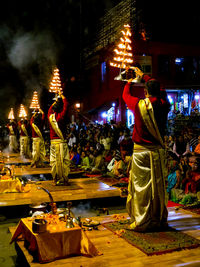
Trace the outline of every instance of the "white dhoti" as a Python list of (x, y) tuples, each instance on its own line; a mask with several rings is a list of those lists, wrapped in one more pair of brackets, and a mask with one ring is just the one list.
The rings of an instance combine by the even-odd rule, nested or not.
[(55, 182), (63, 183), (67, 183), (68, 181), (68, 176), (70, 169), (70, 162), (68, 146), (66, 142), (60, 139), (53, 139), (52, 141), (51, 139), (50, 158), (50, 164), (52, 168), (51, 171), (52, 176)]
[(15, 135), (10, 135), (9, 138), (9, 151), (12, 152), (16, 152), (18, 149), (18, 144), (17, 139)]
[(147, 231), (145, 230), (161, 227), (166, 223), (168, 214), (166, 206), (167, 202), (167, 196), (165, 186), (165, 182), (167, 178), (167, 173), (165, 153), (164, 149), (158, 146), (145, 147), (135, 144), (134, 145), (134, 149), (131, 169), (130, 172), (130, 179), (128, 189), (127, 205), (127, 209), (128, 213), (132, 220), (135, 225), (134, 230), (139, 231)]
[(21, 156), (29, 158), (30, 156), (30, 148), (29, 137), (27, 136), (20, 136), (20, 154)]
[(36, 167), (38, 167), (43, 164), (45, 160), (46, 152), (45, 147), (44, 140), (39, 137), (35, 137), (33, 138), (32, 147), (32, 164), (30, 165), (36, 165)]

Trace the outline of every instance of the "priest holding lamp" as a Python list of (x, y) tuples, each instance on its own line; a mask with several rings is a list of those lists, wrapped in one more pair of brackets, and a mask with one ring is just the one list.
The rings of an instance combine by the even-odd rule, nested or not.
[(12, 152), (18, 152), (18, 146), (17, 137), (17, 133), (18, 129), (17, 122), (15, 121), (13, 108), (11, 108), (11, 109), (8, 116), (9, 122), (7, 125), (7, 127), (9, 131), (9, 151)]
[(45, 145), (43, 134), (43, 130), (45, 117), (44, 113), (40, 107), (39, 103), (38, 92), (34, 90), (32, 101), (30, 105), (30, 109), (33, 109), (33, 113), (34, 113), (30, 121), (30, 123), (32, 130), (32, 160), (31, 167), (42, 167), (44, 166), (45, 156), (46, 156)]
[(59, 95), (54, 103), (50, 107), (48, 112), (48, 116), (50, 131), (50, 138), (51, 142), (50, 151), (50, 164), (52, 168), (51, 172), (53, 178), (56, 185), (68, 185), (68, 176), (70, 169), (69, 151), (67, 143), (65, 139), (66, 131), (66, 119), (68, 104), (67, 100), (63, 94), (59, 91)]
[(140, 76), (141, 80), (146, 83), (144, 90), (145, 98), (141, 99), (137, 97), (133, 97), (130, 92), (131, 83), (133, 79), (128, 80), (123, 92), (123, 98), (128, 107), (134, 114), (135, 118), (135, 122), (132, 139), (134, 143), (133, 156), (128, 189), (127, 205), (127, 209), (133, 223), (129, 226), (129, 230), (139, 231), (141, 232), (158, 230), (167, 225), (167, 211), (166, 204), (167, 200), (165, 186), (165, 181), (167, 174), (166, 161), (163, 140), (164, 132), (166, 127), (167, 117), (169, 111), (170, 105), (167, 100), (166, 95), (160, 89), (160, 85), (158, 81), (146, 75), (138, 68), (134, 66), (134, 71), (136, 72), (136, 76)]
[(31, 154), (30, 149), (30, 134), (31, 136), (30, 130), (30, 126), (29, 122), (27, 118), (27, 114), (25, 109), (23, 105), (21, 104), (20, 108), (20, 112), (19, 114), (20, 120), (18, 123), (20, 135), (20, 154), (21, 156), (26, 158), (30, 158)]
[(39, 108), (40, 109), (36, 109), (30, 121), (30, 123), (32, 130), (32, 160), (31, 167), (42, 167), (44, 166), (45, 156), (46, 155), (44, 139), (43, 135), (43, 131), (45, 116), (43, 111)]

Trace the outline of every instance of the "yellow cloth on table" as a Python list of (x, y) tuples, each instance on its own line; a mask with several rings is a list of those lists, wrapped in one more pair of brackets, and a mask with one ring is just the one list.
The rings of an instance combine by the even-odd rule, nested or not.
[(60, 258), (64, 258), (71, 255), (79, 255), (94, 256), (101, 255), (90, 240), (88, 238), (85, 232), (77, 225), (73, 228), (69, 229), (65, 227), (66, 222), (61, 221), (57, 224), (48, 224), (46, 232), (38, 234), (32, 231), (32, 218), (23, 218), (19, 223), (14, 234), (12, 235), (11, 243), (14, 241), (19, 239), (21, 235), (29, 244), (28, 249), (32, 252), (36, 252), (37, 256), (40, 263), (53, 261)]
[(20, 180), (16, 178), (16, 179), (12, 180), (14, 179), (0, 180), (0, 193), (7, 193), (22, 192), (26, 192), (30, 191), (30, 189), (29, 185), (23, 186)]

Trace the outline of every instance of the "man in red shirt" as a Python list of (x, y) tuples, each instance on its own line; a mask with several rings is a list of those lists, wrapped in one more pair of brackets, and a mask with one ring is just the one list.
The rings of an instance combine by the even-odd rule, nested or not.
[(52, 168), (51, 172), (53, 178), (56, 185), (67, 185), (68, 183), (68, 176), (70, 169), (70, 162), (68, 146), (66, 141), (65, 139), (67, 126), (66, 128), (66, 119), (68, 103), (67, 100), (63, 94), (61, 94), (57, 99), (51, 106), (49, 109), (48, 113), (48, 117), (50, 129), (50, 138), (51, 142), (50, 153), (50, 164)]
[(32, 117), (30, 121), (30, 123), (32, 130), (32, 160), (31, 167), (42, 167), (44, 166), (45, 156), (46, 155), (45, 146), (43, 135), (44, 120), (45, 118), (44, 112), (40, 109), (38, 110), (36, 110)]
[(139, 69), (135, 68), (136, 75), (141, 77), (146, 82), (145, 85), (144, 92), (145, 98), (141, 99), (137, 97), (133, 97), (130, 92), (130, 87), (132, 79), (130, 79), (124, 88), (123, 94), (123, 98), (130, 110), (134, 113), (135, 121), (132, 139), (134, 143), (132, 165), (130, 173), (127, 202), (127, 209), (133, 223), (129, 226), (130, 230), (138, 231), (142, 232), (161, 228), (167, 225), (167, 215), (168, 215), (166, 206), (167, 198), (165, 186), (165, 181), (167, 178), (167, 173), (165, 153), (163, 141), (164, 132), (166, 127), (167, 117), (170, 107), (165, 94), (161, 92), (159, 82), (146, 75)]
[(28, 118), (20, 118), (22, 119), (18, 122), (20, 135), (20, 154), (22, 157), (29, 158), (31, 157), (30, 144), (30, 134), (31, 136), (30, 129), (30, 125), (28, 120), (26, 119)]

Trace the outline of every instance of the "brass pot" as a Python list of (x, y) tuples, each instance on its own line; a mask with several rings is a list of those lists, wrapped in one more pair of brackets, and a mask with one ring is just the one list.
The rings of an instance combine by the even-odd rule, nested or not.
[(43, 219), (35, 219), (32, 223), (32, 231), (35, 233), (42, 233), (47, 231), (47, 221)]

